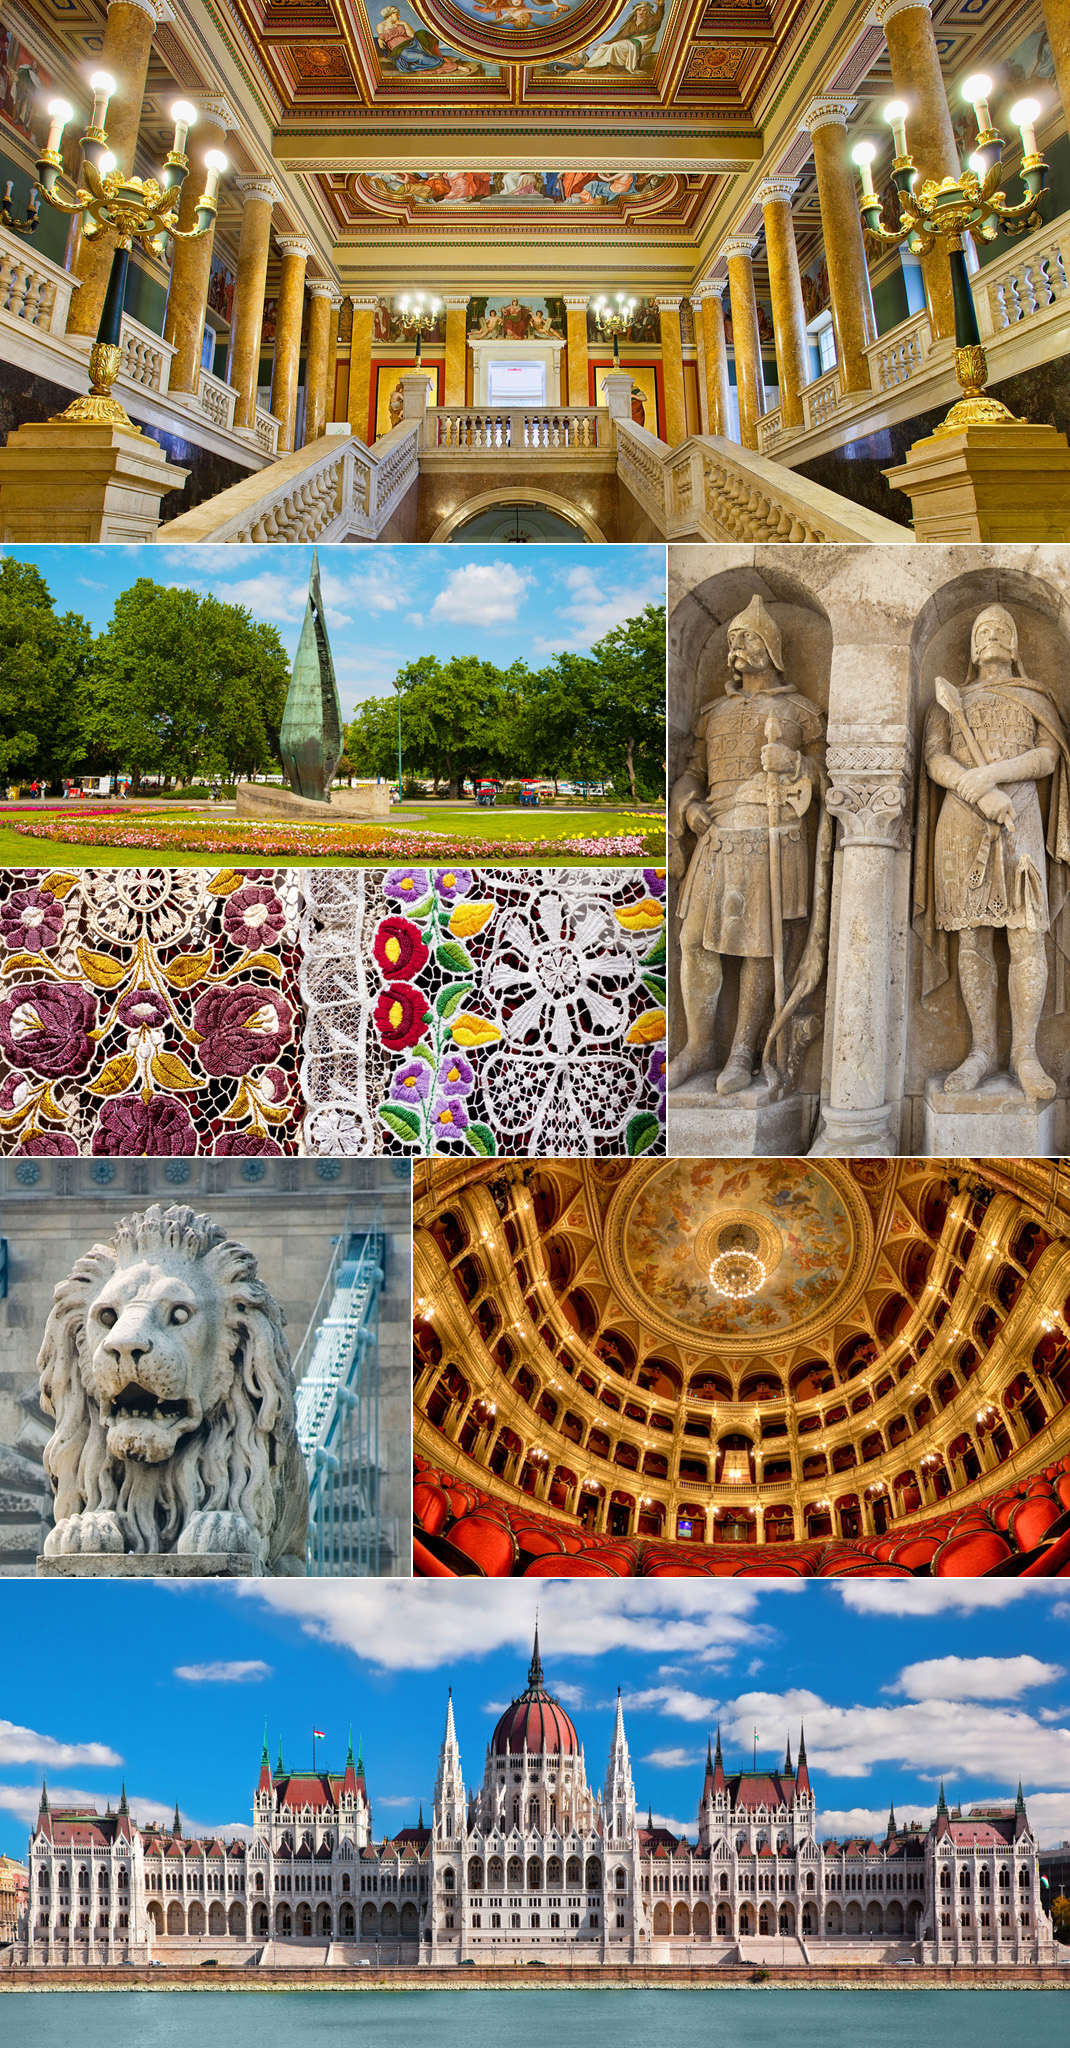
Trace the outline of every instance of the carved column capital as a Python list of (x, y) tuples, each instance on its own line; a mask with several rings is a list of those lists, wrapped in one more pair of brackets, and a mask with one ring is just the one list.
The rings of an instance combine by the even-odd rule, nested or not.
[(836, 126), (845, 131), (848, 118), (854, 113), (857, 102), (854, 98), (829, 95), (817, 97), (810, 102), (799, 123), (799, 131), (812, 134), (821, 127)]
[(893, 735), (872, 733), (865, 727), (839, 726), (828, 739), (826, 762), (829, 781), (826, 802), (831, 815), (842, 822), (841, 846), (864, 845), (901, 851), (909, 841), (909, 795), (913, 762), (913, 742), (906, 728), (893, 729)]
[(749, 259), (758, 245), (758, 237), (740, 235), (731, 238), (722, 245), (721, 254), (729, 261), (736, 257), (744, 256)]

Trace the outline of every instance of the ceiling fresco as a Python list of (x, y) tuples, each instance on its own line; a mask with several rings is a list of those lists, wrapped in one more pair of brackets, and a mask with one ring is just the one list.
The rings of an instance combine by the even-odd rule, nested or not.
[(486, 212), (527, 211), (535, 213), (556, 209), (612, 210), (633, 217), (658, 210), (677, 194), (680, 182), (669, 174), (589, 170), (494, 172), (427, 170), (393, 172), (354, 180), (353, 197), (374, 209), (384, 208), (410, 219), (414, 211), (477, 207)]

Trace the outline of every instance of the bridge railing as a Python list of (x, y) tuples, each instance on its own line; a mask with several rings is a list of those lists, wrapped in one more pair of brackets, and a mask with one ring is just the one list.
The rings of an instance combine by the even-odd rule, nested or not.
[(384, 1277), (385, 1240), (381, 1226), (381, 1211), (377, 1205), (372, 1219), (355, 1228), (349, 1215), (337, 1242), (310, 1326), (294, 1361), (298, 1439), (309, 1479), (310, 1511), (307, 1566), (310, 1576), (376, 1576), (381, 1569), (378, 1307)]

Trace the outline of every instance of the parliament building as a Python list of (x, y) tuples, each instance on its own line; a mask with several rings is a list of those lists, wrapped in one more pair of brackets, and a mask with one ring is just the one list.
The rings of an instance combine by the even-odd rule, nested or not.
[(188, 1840), (177, 1811), (170, 1826), (136, 1823), (123, 1794), (118, 1811), (52, 1810), (46, 1789), (30, 1842), (30, 1894), (16, 1959), (23, 1965), (117, 1965), (141, 1961), (349, 1965), (563, 1964), (908, 1963), (1040, 1965), (1054, 1961), (1052, 1926), (1036, 1841), (1022, 1794), (950, 1810), (942, 1788), (933, 1822), (899, 1827), (892, 1808), (882, 1839), (824, 1840), (802, 1731), (794, 1763), (789, 1740), (781, 1768), (726, 1768), (720, 1737), (709, 1747), (693, 1832), (681, 1837), (639, 1814), (619, 1693), (603, 1787), (589, 1784), (584, 1748), (575, 1724), (545, 1684), (537, 1631), (526, 1686), (501, 1715), (486, 1750), (481, 1783), (466, 1786), (450, 1695), (430, 1821), (376, 1842), (362, 1754), (348, 1750), (344, 1771), (301, 1772), (271, 1765), (265, 1741), (248, 1840)]

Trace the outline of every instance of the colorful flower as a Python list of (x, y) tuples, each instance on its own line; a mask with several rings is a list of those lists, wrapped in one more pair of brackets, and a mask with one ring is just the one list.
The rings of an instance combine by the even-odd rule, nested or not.
[(419, 973), (429, 959), (429, 953), (418, 927), (410, 921), (400, 917), (389, 917), (381, 921), (373, 941), (374, 956), (384, 978), (398, 977), (407, 981)]
[(467, 1111), (462, 1100), (458, 1097), (441, 1095), (436, 1098), (431, 1114), (431, 1122), (434, 1128), (447, 1136), (455, 1132), (462, 1132), (467, 1128), (469, 1120)]
[(93, 1154), (112, 1156), (180, 1156), (194, 1154), (197, 1149), (196, 1133), (186, 1106), (174, 1097), (155, 1095), (146, 1103), (139, 1094), (109, 1098), (103, 1103), (92, 1143)]
[(40, 952), (56, 943), (63, 924), (64, 914), (63, 906), (51, 893), (35, 888), (13, 892), (0, 907), (0, 935), (11, 951)]
[(497, 1042), (503, 1034), (499, 1028), (473, 1013), (460, 1012), (451, 1021), (450, 1028), (455, 1044), (470, 1047)]
[(618, 922), (626, 931), (639, 933), (649, 931), (661, 926), (664, 920), (664, 909), (649, 895), (638, 902), (616, 907), (614, 914)]
[(664, 1011), (656, 1009), (641, 1014), (633, 1024), (626, 1035), (626, 1044), (646, 1044), (664, 1038), (666, 1029), (666, 1019)]
[(391, 1083), (390, 1094), (393, 1099), (402, 1102), (425, 1101), (430, 1094), (432, 1070), (425, 1060), (417, 1059), (402, 1066), (395, 1074)]
[(259, 1078), (260, 1093), (269, 1101), (278, 1104), (283, 1103), (290, 1094), (291, 1079), (283, 1069), (277, 1066), (269, 1066)]
[(460, 897), (465, 897), (473, 885), (473, 872), (462, 869), (436, 871), (433, 878), (435, 888), (442, 902), (452, 904)]
[(22, 1154), (36, 1156), (78, 1156), (78, 1149), (74, 1140), (66, 1133), (40, 1132), (24, 1141), (19, 1149)]
[(663, 868), (643, 869), (643, 877), (650, 894), (655, 897), (663, 897), (666, 891), (667, 879), (667, 871)]
[(168, 1022), (168, 1012), (162, 1000), (150, 989), (140, 988), (125, 995), (117, 1007), (117, 1018), (128, 1030), (145, 1029), (159, 1029)]
[(89, 1067), (93, 1049), (87, 1033), (96, 1026), (97, 1007), (94, 995), (82, 986), (61, 986), (46, 982), (20, 985), (0, 1006), (0, 1042), (12, 1063), (48, 1078), (82, 1073)]
[(285, 910), (273, 889), (246, 885), (226, 900), (223, 920), (224, 926), (229, 935), (248, 950), (261, 949), (273, 945), (285, 923)]
[(475, 1075), (473, 1067), (458, 1051), (443, 1058), (436, 1079), (436, 1084), (443, 1095), (450, 1097), (467, 1095), (474, 1085)]
[(471, 902), (461, 901), (456, 904), (450, 917), (448, 927), (451, 934), (460, 939), (474, 936), (483, 929), (493, 914), (495, 906), (493, 902)]
[(390, 983), (380, 994), (375, 1005), (374, 1019), (381, 1038), (389, 1050), (395, 1052), (404, 1051), (420, 1039), (428, 1014), (426, 1000), (419, 990), (405, 983)]
[(666, 1089), (666, 1076), (667, 1056), (665, 1048), (662, 1046), (655, 1049), (651, 1055), (648, 1067), (648, 1079), (654, 1087), (664, 1094)]
[(199, 998), (194, 1011), (194, 1027), (201, 1039), (198, 1056), (207, 1074), (240, 1077), (262, 1063), (275, 1060), (291, 1033), (294, 1014), (289, 1003), (277, 993), (247, 984), (211, 989)]
[(225, 1135), (218, 1139), (213, 1148), (215, 1156), (240, 1156), (279, 1155), (280, 1148), (271, 1138), (251, 1132), (244, 1131)]
[(383, 881), (382, 892), (385, 896), (394, 897), (406, 904), (422, 903), (429, 893), (430, 883), (428, 871), (419, 869), (399, 868), (389, 872)]

